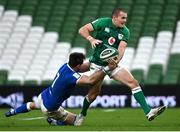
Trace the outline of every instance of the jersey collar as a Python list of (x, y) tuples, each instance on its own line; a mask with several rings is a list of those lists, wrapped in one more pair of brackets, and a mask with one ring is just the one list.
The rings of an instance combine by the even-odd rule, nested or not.
[(67, 64), (68, 67), (71, 71), (76, 72), (69, 66), (68, 62)]
[(113, 23), (111, 18), (110, 28), (111, 27), (115, 29), (117, 28)]

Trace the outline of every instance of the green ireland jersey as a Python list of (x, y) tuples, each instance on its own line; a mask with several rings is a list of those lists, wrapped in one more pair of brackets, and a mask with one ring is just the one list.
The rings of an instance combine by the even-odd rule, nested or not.
[(110, 18), (99, 18), (91, 23), (96, 33), (95, 39), (100, 39), (98, 40), (104, 41), (100, 44), (95, 47), (93, 54), (90, 59), (90, 62), (94, 63), (98, 65), (106, 66), (107, 64), (107, 62), (103, 62), (100, 58), (100, 54), (103, 50), (107, 48), (107, 45), (116, 48), (117, 50), (120, 42), (121, 41), (123, 41), (128, 42), (129, 38), (130, 35), (129, 30), (126, 26), (120, 27), (122, 28), (117, 27), (112, 23), (112, 19)]

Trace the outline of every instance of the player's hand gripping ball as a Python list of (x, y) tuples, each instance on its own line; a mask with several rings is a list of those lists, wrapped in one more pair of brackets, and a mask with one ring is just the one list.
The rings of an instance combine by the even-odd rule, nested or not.
[(101, 60), (107, 62), (108, 62), (109, 59), (113, 59), (115, 62), (118, 58), (119, 53), (118, 50), (112, 47), (109, 47), (107, 48), (101, 52), (100, 57)]

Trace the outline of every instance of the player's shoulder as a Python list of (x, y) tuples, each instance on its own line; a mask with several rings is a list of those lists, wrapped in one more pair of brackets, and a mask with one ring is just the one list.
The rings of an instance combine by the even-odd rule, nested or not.
[(109, 17), (101, 17), (103, 18), (98, 18), (102, 21), (107, 22), (107, 23), (112, 22), (112, 19)]
[(68, 64), (67, 63), (63, 64), (60, 68), (59, 71), (63, 71), (69, 69)]
[(127, 26), (123, 26), (124, 31), (129, 32), (130, 32), (128, 27)]
[(108, 17), (102, 17), (98, 19), (100, 19), (106, 21), (112, 21), (112, 18)]
[(73, 71), (71, 67), (66, 63), (63, 65), (62, 65), (58, 72), (65, 77), (66, 76), (68, 76), (73, 73), (71, 72)]
[(130, 32), (127, 26), (123, 26), (123, 32), (126, 34), (130, 34)]
[(92, 24), (97, 23), (95, 22), (108, 23), (112, 21), (112, 19), (108, 17), (102, 17), (100, 18), (99, 18), (93, 21)]
[(72, 69), (68, 64), (66, 64), (67, 72), (66, 71), (67, 75), (66, 76), (70, 77), (74, 77), (78, 79), (80, 76), (80, 74)]

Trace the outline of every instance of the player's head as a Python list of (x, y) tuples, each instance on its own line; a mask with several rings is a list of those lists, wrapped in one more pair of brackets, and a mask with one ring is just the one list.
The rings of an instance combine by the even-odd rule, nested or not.
[(116, 27), (123, 27), (125, 24), (127, 20), (127, 12), (124, 10), (120, 8), (115, 8), (112, 13), (112, 20)]
[(69, 61), (68, 62), (69, 66), (73, 68), (78, 67), (82, 64), (85, 58), (85, 55), (81, 53), (73, 52), (75, 53), (71, 53), (69, 57)]

